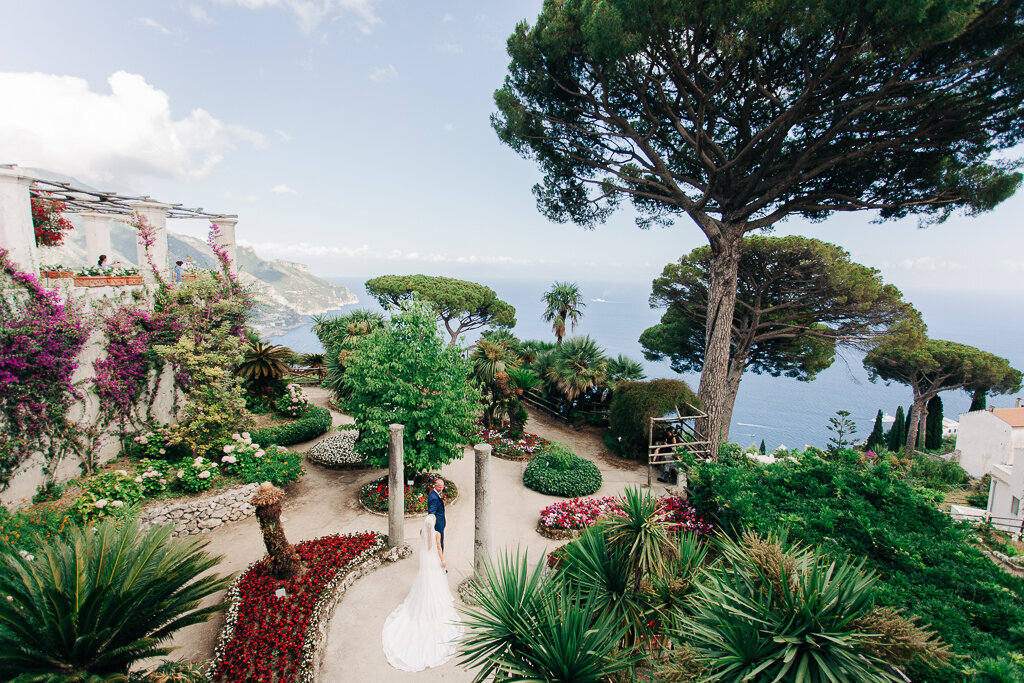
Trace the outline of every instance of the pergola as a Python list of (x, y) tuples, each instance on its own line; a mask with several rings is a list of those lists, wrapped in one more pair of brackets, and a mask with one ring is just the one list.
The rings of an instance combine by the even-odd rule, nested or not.
[[(87, 256), (90, 262), (95, 262), (100, 255), (111, 251), (110, 220), (126, 219), (136, 212), (143, 216), (154, 229), (156, 242), (149, 250), (154, 264), (164, 273), (168, 268), (168, 254), (166, 224), (167, 218), (208, 220), (219, 227), (218, 243), (229, 256), (232, 270), (236, 270), (236, 252), (235, 237), (238, 218), (236, 214), (222, 214), (156, 201), (147, 196), (132, 196), (75, 186), (70, 183), (41, 178), (15, 165), (0, 165), (0, 245), (7, 249), (11, 259), (25, 272), (38, 273), (39, 264), (31, 211), (31, 197), (37, 196), (60, 201), (65, 204), (65, 213), (76, 213), (83, 218)], [(137, 242), (137, 254), (141, 272), (151, 278), (142, 244)]]

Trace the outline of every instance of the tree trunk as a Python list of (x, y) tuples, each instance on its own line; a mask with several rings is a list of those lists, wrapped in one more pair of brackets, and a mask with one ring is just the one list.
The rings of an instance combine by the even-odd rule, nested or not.
[[(729, 370), (732, 330), (737, 290), (738, 267), (743, 231), (736, 231), (735, 235), (716, 240), (712, 243), (713, 255), (710, 265), (704, 362), (698, 394), (709, 417), (698, 422), (697, 429), (703, 436), (714, 444), (728, 439), (731, 411)], [(712, 447), (712, 452), (717, 456), (717, 448)]]
[(919, 427), (921, 423), (920, 417), (926, 412), (926, 399), (914, 391), (913, 413), (906, 439), (905, 447), (908, 454), (913, 453), (916, 448), (918, 437), (920, 431)]

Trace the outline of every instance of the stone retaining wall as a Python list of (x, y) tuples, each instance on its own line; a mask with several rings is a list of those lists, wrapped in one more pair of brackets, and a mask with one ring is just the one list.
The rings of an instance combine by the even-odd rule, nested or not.
[(210, 496), (178, 502), (154, 505), (146, 508), (140, 513), (140, 520), (144, 526), (174, 524), (174, 536), (184, 536), (202, 533), (228, 522), (239, 520), (254, 514), (255, 510), (250, 501), (259, 487), (259, 483), (251, 483), (225, 489)]

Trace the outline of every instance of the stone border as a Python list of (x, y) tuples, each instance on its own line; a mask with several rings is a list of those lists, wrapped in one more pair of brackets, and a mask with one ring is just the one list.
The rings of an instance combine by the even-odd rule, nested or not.
[(176, 502), (158, 503), (148, 506), (141, 511), (139, 519), (143, 527), (174, 524), (173, 536), (179, 537), (203, 533), (225, 523), (240, 520), (253, 515), (255, 510), (251, 503), (251, 499), (259, 487), (259, 483), (250, 483), (224, 489), (212, 495), (188, 499)]
[[(500, 459), (513, 462), (530, 462), (537, 456), (537, 452), (525, 454), (520, 456), (506, 455), (498, 453), (492, 446), (492, 451), (491, 455)], [(480, 442), (484, 444), (488, 442)]]
[[(349, 536), (371, 533), (376, 537), (375, 543), (352, 559), (326, 586), (314, 605), (309, 624), (305, 629), (302, 660), (298, 667), (297, 681), (312, 683), (317, 680), (322, 665), (328, 628), (335, 609), (347, 590), (356, 580), (382, 566), (384, 562), (395, 562), (412, 554), (408, 546), (397, 548), (387, 546), (387, 536), (376, 532), (365, 531), (343, 534)], [(228, 644), (232, 640), (241, 604), (239, 586), (243, 577), (258, 564), (266, 559), (265, 557), (248, 565), (231, 584), (227, 590), (224, 601), (230, 603), (225, 615), (225, 622), (219, 635), (214, 655), (206, 671), (207, 677), (212, 680), (214, 674), (225, 653)]]
[(571, 540), (579, 537), (585, 529), (554, 529), (545, 527), (539, 520), (536, 527), (537, 532), (544, 537), (553, 540)]

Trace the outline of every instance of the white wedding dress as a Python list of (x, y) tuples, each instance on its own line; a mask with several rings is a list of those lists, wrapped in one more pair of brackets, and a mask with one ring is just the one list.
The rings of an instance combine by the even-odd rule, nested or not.
[(421, 528), (420, 557), (419, 571), (406, 598), (386, 619), (382, 633), (382, 647), (388, 662), (397, 669), (413, 672), (441, 665), (453, 657), (463, 630), (435, 544), (434, 515), (428, 515)]

